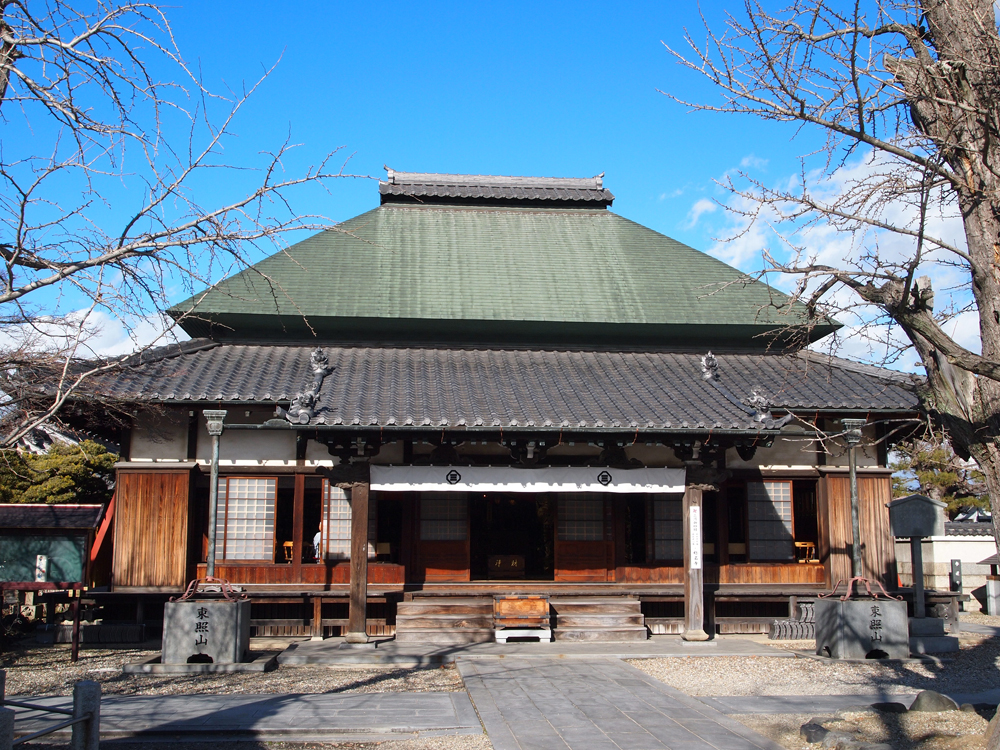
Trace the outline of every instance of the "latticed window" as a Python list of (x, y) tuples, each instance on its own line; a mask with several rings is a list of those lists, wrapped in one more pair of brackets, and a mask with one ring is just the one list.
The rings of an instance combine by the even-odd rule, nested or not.
[(217, 518), (217, 560), (261, 560), (272, 561), (274, 554), (274, 528), (276, 489), (277, 480), (273, 478), (239, 477), (226, 477), (219, 480)]
[(467, 538), (468, 528), (467, 510), (468, 504), (466, 493), (425, 493), (420, 498), (420, 539), (424, 541), (463, 541)]
[(324, 510), (322, 551), (321, 558), (330, 559), (349, 559), (351, 548), (351, 534), (352, 518), (351, 507), (345, 491), (339, 488), (331, 486), (328, 481), (324, 483)]
[(748, 531), (749, 553), (751, 560), (794, 560), (794, 545), (792, 499), (792, 483), (788, 481), (747, 482)]
[(558, 537), (560, 541), (602, 541), (604, 537), (604, 500), (601, 495), (589, 493), (560, 494), (558, 501)]
[[(324, 507), (323, 522), (319, 536), (321, 541), (317, 554), (318, 559), (339, 560), (349, 560), (351, 555), (352, 508), (349, 497), (345, 491), (324, 480), (323, 509)], [(374, 557), (377, 529), (377, 503), (370, 497), (369, 504), (368, 535), (368, 557)]]
[(683, 505), (683, 496), (679, 494), (654, 495), (651, 504), (652, 527), (653, 531), (651, 540), (652, 552), (651, 558), (658, 560), (683, 560), (683, 525), (682, 521)]

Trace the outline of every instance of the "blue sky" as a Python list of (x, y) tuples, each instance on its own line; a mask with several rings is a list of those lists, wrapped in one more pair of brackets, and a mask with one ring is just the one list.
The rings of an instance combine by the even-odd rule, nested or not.
[[(401, 171), (567, 176), (590, 176), (605, 171), (605, 184), (616, 194), (615, 212), (703, 249), (711, 242), (700, 226), (690, 226), (689, 215), (697, 199), (716, 194), (712, 181), (749, 157), (767, 161), (767, 170), (795, 171), (795, 155), (808, 149), (804, 142), (790, 143), (793, 128), (723, 115), (691, 112), (657, 92), (657, 88), (701, 99), (713, 96), (704, 83), (675, 63), (661, 42), (683, 46), (683, 28), (700, 29), (701, 21), (695, 3), (395, 3), (297, 3), (293, 7), (257, 2), (216, 2), (181, 5), (169, 11), (182, 53), (199, 64), (209, 86), (237, 86), (281, 59), (235, 128), (246, 145), (271, 146), (290, 132), (293, 141), (304, 144), (293, 167), (313, 162), (328, 150), (341, 146), (351, 154), (350, 171), (379, 177), (384, 164)], [(371, 182), (344, 182), (329, 195), (316, 194), (305, 207), (338, 221), (377, 206), (377, 189)], [(723, 3), (706, 3), (703, 8), (712, 23), (721, 23)]]
[[(375, 179), (335, 180), (328, 191), (312, 188), (295, 194), (295, 211), (341, 221), (378, 206), (376, 179), (384, 175), (383, 164), (400, 171), (589, 177), (604, 171), (606, 185), (616, 196), (613, 211), (752, 272), (762, 267), (761, 251), (776, 238), (757, 228), (730, 245), (715, 240), (738, 230), (740, 224), (711, 201), (732, 199), (713, 182), (740, 168), (769, 185), (780, 184), (799, 172), (799, 156), (819, 149), (823, 134), (787, 124), (711, 112), (693, 112), (658, 91), (701, 102), (719, 101), (708, 81), (678, 64), (663, 44), (685, 51), (684, 29), (704, 43), (703, 15), (712, 29), (724, 29), (727, 7), (740, 14), (742, 2), (635, 2), (616, 5), (590, 2), (422, 3), (241, 2), (225, 1), (172, 4), (166, 10), (182, 54), (212, 91), (241, 90), (275, 65), (231, 128), (240, 137), (226, 140), (226, 163), (259, 164), (259, 152), (273, 150), (287, 138), (300, 146), (284, 161), (289, 174), (300, 173), (334, 149), (351, 158), (345, 170)], [(193, 199), (211, 207), (256, 184), (257, 175), (215, 171), (193, 184)], [(839, 260), (858, 250), (849, 240), (820, 230), (807, 238), (821, 255)], [(103, 208), (111, 225), (126, 215), (137, 180), (124, 180)], [(124, 331), (112, 323), (99, 349), (115, 354), (130, 346)], [(977, 325), (964, 325), (967, 346), (976, 347)], [(184, 144), (186, 130), (167, 131), (174, 144)], [(861, 349), (849, 351), (878, 361), (881, 354)], [(854, 161), (843, 179), (868, 167)], [(169, 302), (185, 299), (189, 292), (178, 287)], [(909, 248), (898, 243), (891, 251), (906, 254)], [(844, 182), (824, 182), (833, 190)], [(942, 234), (957, 230), (952, 221)], [(285, 236), (288, 243), (306, 235)]]

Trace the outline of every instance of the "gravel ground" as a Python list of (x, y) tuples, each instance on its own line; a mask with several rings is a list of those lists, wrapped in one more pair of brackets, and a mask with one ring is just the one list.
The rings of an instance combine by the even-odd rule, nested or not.
[(82, 649), (77, 664), (69, 662), (69, 647), (37, 646), (24, 644), (0, 655), (0, 668), (7, 670), (6, 693), (11, 696), (69, 695), (76, 680), (100, 681), (104, 695), (238, 694), (398, 692), (447, 692), (464, 690), (458, 672), (450, 665), (446, 668), (332, 667), (319, 665), (283, 666), (269, 673), (174, 676), (127, 675), (121, 672), (124, 663), (144, 661), (158, 655), (158, 651), (131, 649)]
[[(923, 713), (917, 712), (901, 714), (867, 713), (848, 713), (838, 720), (829, 720), (821, 722), (828, 730), (850, 733), (863, 742), (887, 743), (897, 750), (978, 750), (985, 747), (983, 734), (988, 722), (978, 714), (955, 711), (943, 713)], [(813, 718), (810, 714), (762, 715), (733, 715), (732, 717), (752, 729), (774, 740), (789, 750), (815, 750), (820, 746), (807, 743), (799, 734), (801, 725)]]
[[(688, 657), (627, 660), (630, 664), (674, 687), (694, 696), (816, 695), (892, 693), (911, 693), (926, 689), (942, 692), (977, 692), (996, 688), (1000, 683), (1000, 639), (979, 636), (961, 638), (962, 650), (950, 660), (937, 663), (921, 662), (868, 663), (820, 661), (806, 657), (794, 659), (779, 657)], [(812, 641), (771, 643), (795, 650), (811, 651), (814, 647)]]
[(1000, 627), (1000, 616), (994, 616), (988, 615), (982, 612), (964, 612), (960, 614), (960, 622), (966, 622), (983, 625), (987, 625), (996, 627)]

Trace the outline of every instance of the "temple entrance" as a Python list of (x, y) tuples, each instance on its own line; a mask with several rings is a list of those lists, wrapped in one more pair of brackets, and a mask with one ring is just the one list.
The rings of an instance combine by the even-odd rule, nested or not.
[(537, 580), (552, 581), (554, 577), (554, 551), (555, 497), (547, 493), (477, 493), (470, 497), (471, 576), (475, 580)]

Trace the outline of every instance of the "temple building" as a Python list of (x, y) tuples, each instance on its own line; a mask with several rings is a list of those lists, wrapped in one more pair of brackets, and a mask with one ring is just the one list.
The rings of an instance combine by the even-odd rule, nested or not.
[[(114, 510), (113, 595), (162, 597), (211, 572), (251, 594), (257, 634), (380, 635), (430, 642), (485, 640), (493, 634), (478, 608), (496, 594), (546, 594), (554, 604), (556, 638), (632, 639), (658, 633), (760, 632), (762, 624), (787, 613), (789, 597), (814, 597), (850, 576), (851, 521), (844, 417), (866, 421), (857, 455), (863, 561), (866, 575), (894, 588), (898, 577), (885, 503), (891, 498), (886, 441), (890, 426), (915, 416), (918, 403), (905, 375), (811, 352), (805, 347), (839, 328), (833, 320), (813, 318), (777, 290), (697, 250), (615, 214), (602, 180), (403, 173), (389, 170), (376, 208), (275, 254), (169, 310), (193, 340), (142, 354), (101, 386), (106, 396), (130, 403), (134, 420), (123, 442)], [(572, 617), (573, 604), (581, 602), (597, 617)], [(211, 516), (213, 470), (218, 472), (216, 512)]]

